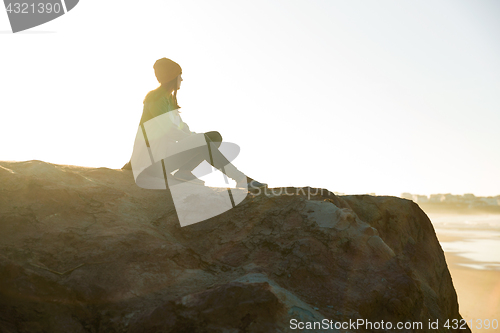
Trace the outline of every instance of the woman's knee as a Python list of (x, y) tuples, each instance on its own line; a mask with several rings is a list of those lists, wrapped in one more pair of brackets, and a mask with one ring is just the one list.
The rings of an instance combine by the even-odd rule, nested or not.
[(209, 131), (211, 132), (207, 132), (206, 131), (205, 136), (208, 143), (209, 141), (215, 144), (216, 144), (217, 147), (219, 147), (222, 141), (222, 137), (219, 132), (215, 131)]

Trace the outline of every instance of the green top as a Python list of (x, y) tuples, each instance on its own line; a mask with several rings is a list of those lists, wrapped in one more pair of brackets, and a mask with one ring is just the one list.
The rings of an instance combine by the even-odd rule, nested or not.
[[(172, 142), (181, 140), (196, 133), (190, 131), (189, 126), (183, 122), (177, 110), (178, 106), (171, 94), (168, 94), (160, 87), (150, 92), (149, 92), (144, 101), (144, 110), (140, 122), (140, 126), (149, 121), (156, 118), (157, 126), (152, 128), (162, 129), (158, 131), (148, 131), (147, 136), (147, 144), (149, 147), (149, 141), (161, 138)], [(168, 117), (155, 118), (172, 111)]]
[(156, 89), (149, 92), (144, 100), (144, 104), (143, 113), (140, 121), (140, 125), (149, 120), (160, 115), (176, 109), (178, 108), (171, 94), (167, 94), (161, 86)]

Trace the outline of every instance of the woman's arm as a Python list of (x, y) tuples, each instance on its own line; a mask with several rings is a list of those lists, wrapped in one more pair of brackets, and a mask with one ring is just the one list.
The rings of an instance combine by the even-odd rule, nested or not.
[[(145, 102), (143, 116), (141, 120), (141, 124), (153, 121), (155, 122), (161, 118), (161, 121), (156, 125), (163, 129), (162, 133), (168, 133), (168, 139), (171, 141), (178, 141), (197, 133), (190, 131), (189, 126), (184, 122), (182, 120), (177, 109), (173, 109), (174, 106), (171, 99), (166, 96), (163, 96), (155, 100)], [(166, 115), (158, 118), (157, 117), (162, 115)]]
[(170, 111), (169, 110), (168, 116), (169, 114), (169, 119), (172, 125), (168, 130), (172, 133), (171, 137), (175, 137), (175, 141), (177, 141), (185, 138), (194, 134), (196, 134), (195, 132), (191, 132), (188, 125), (184, 122), (182, 120), (179, 114), (178, 109)]

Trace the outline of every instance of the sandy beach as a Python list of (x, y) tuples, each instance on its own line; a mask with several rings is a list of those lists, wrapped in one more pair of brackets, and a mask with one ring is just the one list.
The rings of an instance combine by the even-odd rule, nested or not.
[[(463, 318), (467, 320), (472, 332), (500, 332), (500, 253), (498, 249), (500, 242), (500, 231), (496, 225), (492, 226), (478, 225), (480, 226), (466, 225), (459, 227), (457, 223), (445, 224), (435, 223), (432, 217), (438, 238), (443, 248), (454, 286), (457, 292), (460, 312)], [(493, 319), (497, 319), (496, 325)]]

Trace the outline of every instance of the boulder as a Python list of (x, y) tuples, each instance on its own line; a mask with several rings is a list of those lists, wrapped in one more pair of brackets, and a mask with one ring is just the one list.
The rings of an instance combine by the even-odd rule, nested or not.
[[(142, 189), (135, 185), (131, 171), (58, 165), (37, 161), (22, 162), (0, 162), (0, 332), (248, 332), (362, 332), (385, 331), (364, 325), (346, 328), (345, 324), (354, 322), (423, 324), (421, 331), (427, 331), (429, 322), (439, 320), (440, 326), (448, 319), (461, 319), (456, 295), (444, 255), (429, 218), (413, 201), (392, 197), (360, 196), (337, 196), (326, 189), (304, 188), (287, 188), (267, 189), (251, 194), (235, 208), (205, 221), (184, 227), (180, 226), (169, 191)], [(416, 332), (420, 329), (404, 329), (399, 332)], [(468, 328), (449, 332), (470, 332)]]

